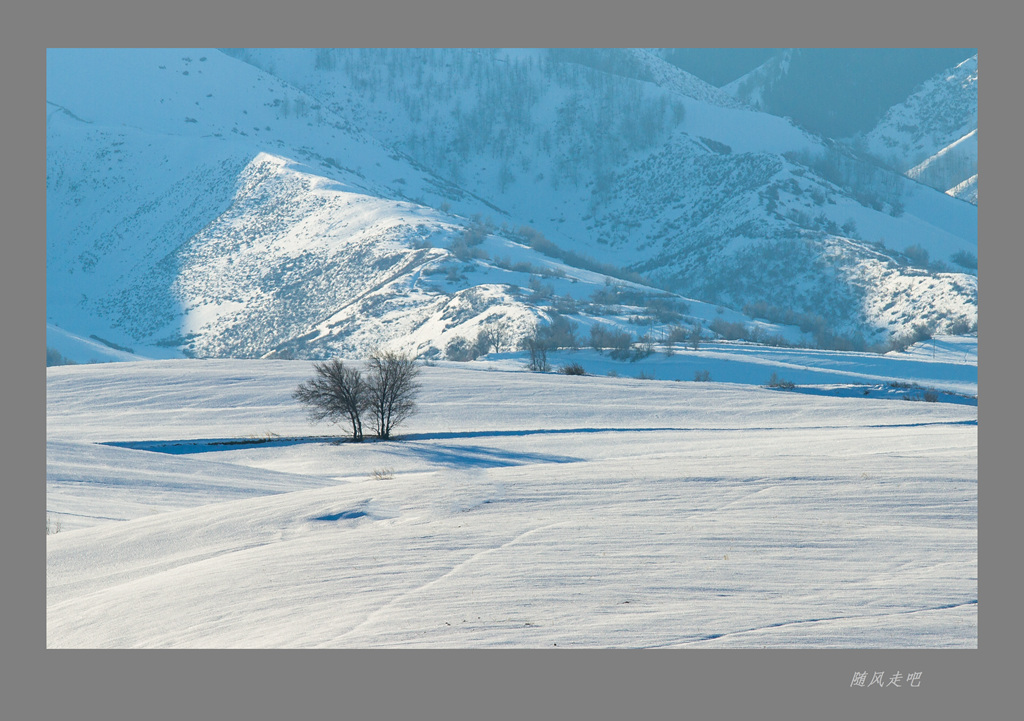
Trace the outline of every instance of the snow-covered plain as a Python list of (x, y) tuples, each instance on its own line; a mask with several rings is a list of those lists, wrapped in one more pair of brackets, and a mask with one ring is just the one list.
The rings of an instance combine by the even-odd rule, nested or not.
[[(528, 373), (516, 357), (423, 367), (420, 409), (390, 442), (335, 443), (345, 429), (310, 425), (290, 392), (312, 373), (307, 361), (170, 360), (59, 367), (47, 369), (47, 513), (62, 529), (47, 538), (47, 647), (873, 647), (977, 647), (977, 405), (951, 402), (908, 402), (882, 394), (877, 377), (976, 394), (977, 348), (961, 337), (885, 356), (763, 349), (716, 343), (616, 366), (619, 377)], [(761, 387), (772, 370), (799, 383), (816, 383), (811, 394)], [(581, 362), (592, 373), (607, 373), (608, 357), (582, 352), (552, 359)], [(625, 377), (655, 362), (657, 381)], [(710, 372), (712, 382), (692, 382), (694, 363)]]

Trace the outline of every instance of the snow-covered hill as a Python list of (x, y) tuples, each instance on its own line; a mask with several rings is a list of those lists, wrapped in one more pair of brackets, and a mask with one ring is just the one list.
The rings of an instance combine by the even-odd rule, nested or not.
[[(47, 372), (47, 513), (52, 535), (47, 536), (47, 647), (292, 647), (816, 647), (912, 648), (977, 647), (977, 406), (952, 402), (909, 402), (886, 396), (872, 377), (904, 378), (899, 394), (913, 394), (912, 381), (976, 384), (976, 353), (965, 339), (946, 339), (888, 356), (800, 351), (768, 356), (755, 347), (714, 343), (658, 362), (710, 369), (713, 380), (701, 383), (528, 373), (507, 366), (445, 363), (423, 368), (420, 409), (390, 442), (335, 443), (330, 428), (312, 428), (290, 393), (312, 373), (309, 362), (270, 360), (175, 360), (51, 368)], [(773, 368), (786, 378), (833, 385), (794, 392), (758, 386)]]
[(907, 100), (892, 107), (872, 131), (865, 136), (867, 150), (921, 182), (977, 204), (978, 56), (974, 55), (956, 66), (937, 75), (921, 85)]
[[(513, 340), (559, 311), (585, 328), (597, 322), (618, 323), (638, 336), (642, 326), (623, 320), (652, 314), (647, 302), (660, 296), (676, 308), (673, 322), (710, 324), (719, 316), (750, 325), (755, 314), (783, 337), (811, 343), (842, 336), (874, 343), (928, 321), (939, 331), (976, 323), (977, 282), (968, 265), (949, 273), (948, 261), (977, 254), (976, 208), (880, 169), (830, 156), (829, 144), (777, 117), (742, 107), (731, 97), (645, 51), (435, 50), (252, 50), (51, 50), (47, 65), (47, 313), (50, 325), (149, 357), (358, 354), (383, 342), (421, 354), (442, 352), (455, 338), (472, 338), (484, 323), (508, 322)], [(610, 282), (634, 288), (632, 310), (600, 308), (593, 301)]]

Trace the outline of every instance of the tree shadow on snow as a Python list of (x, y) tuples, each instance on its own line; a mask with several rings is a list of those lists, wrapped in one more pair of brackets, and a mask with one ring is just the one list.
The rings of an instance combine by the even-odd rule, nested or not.
[(392, 455), (414, 459), (437, 465), (476, 468), (489, 468), (542, 463), (569, 463), (578, 462), (584, 459), (571, 456), (510, 450), (478, 445), (452, 445), (425, 443), (410, 440), (409, 442), (389, 444), (388, 452)]

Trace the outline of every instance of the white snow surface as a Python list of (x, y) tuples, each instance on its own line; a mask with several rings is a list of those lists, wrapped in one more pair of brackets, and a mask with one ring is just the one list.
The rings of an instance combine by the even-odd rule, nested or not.
[[(832, 647), (977, 647), (977, 405), (951, 402), (923, 403), (886, 398), (871, 377), (931, 382), (943, 391), (976, 390), (977, 350), (966, 338), (942, 338), (886, 357), (759, 348), (719, 343), (616, 367), (621, 376), (647, 368), (663, 380), (529, 373), (511, 355), (467, 364), (443, 363), (422, 369), (420, 409), (390, 442), (334, 443), (344, 428), (312, 427), (290, 393), (313, 371), (309, 361), (169, 360), (48, 368), (47, 373), (47, 512), (62, 528), (47, 538), (47, 647)], [(557, 363), (575, 360), (599, 374), (608, 358), (582, 352), (552, 358)], [(761, 387), (771, 369), (798, 382), (801, 393)], [(699, 367), (710, 370), (712, 382), (671, 382), (672, 375)]]

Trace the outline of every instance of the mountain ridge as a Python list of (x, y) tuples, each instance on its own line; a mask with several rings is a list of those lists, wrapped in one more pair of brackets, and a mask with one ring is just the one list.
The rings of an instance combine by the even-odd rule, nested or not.
[[(440, 353), (452, 339), (474, 335), (486, 318), (508, 320), (519, 337), (568, 307), (577, 324), (612, 323), (641, 335), (641, 327), (581, 308), (606, 285), (637, 271), (649, 275), (647, 297), (674, 291), (674, 303), (700, 308), (785, 306), (798, 315), (821, 315), (831, 335), (861, 334), (874, 342), (928, 320), (938, 329), (976, 321), (976, 279), (969, 271), (914, 269), (902, 251), (925, 245), (937, 261), (976, 252), (976, 215), (908, 180), (878, 170), (858, 191), (844, 176), (867, 172), (856, 161), (832, 170), (817, 162), (831, 146), (780, 118), (743, 108), (713, 87), (645, 51), (597, 51), (565, 60), (547, 51), (191, 51), (59, 51), (48, 56), (47, 187), (48, 320), (84, 336), (95, 332), (118, 343), (204, 356), (357, 353), (385, 339), (415, 353)], [(923, 273), (933, 280), (897, 303), (891, 288), (918, 286), (898, 279)], [(765, 273), (779, 253), (792, 251), (807, 264)], [(795, 342), (816, 342), (777, 316), (775, 330)], [(482, 306), (471, 317), (455, 311), (469, 297)], [(750, 325), (753, 317), (730, 310), (730, 318)], [(710, 325), (714, 314), (683, 316)], [(551, 253), (574, 261), (551, 263)]]

